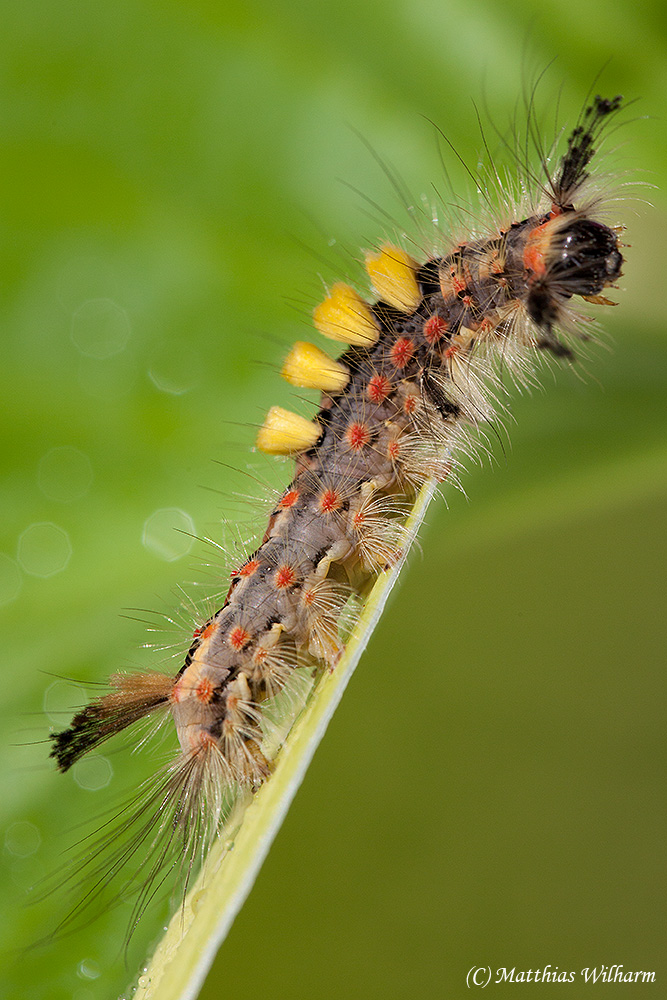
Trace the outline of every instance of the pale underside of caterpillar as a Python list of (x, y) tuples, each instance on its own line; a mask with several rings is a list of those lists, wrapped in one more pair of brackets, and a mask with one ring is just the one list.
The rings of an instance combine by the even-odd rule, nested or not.
[[(404, 552), (404, 518), (423, 482), (448, 478), (459, 454), (472, 446), (474, 430), (494, 417), (494, 386), (501, 366), (520, 384), (529, 379), (538, 351), (569, 358), (572, 350), (557, 335), (558, 329), (581, 337), (590, 321), (571, 309), (574, 295), (594, 304), (609, 304), (603, 293), (621, 275), (620, 227), (610, 228), (600, 218), (600, 199), (589, 192), (589, 165), (604, 127), (621, 106), (621, 99), (596, 99), (584, 111), (553, 176), (542, 177), (539, 202), (526, 217), (493, 234), (478, 236), (420, 264), (402, 249), (386, 244), (365, 259), (376, 300), (370, 305), (348, 285), (335, 284), (313, 314), (316, 328), (326, 337), (349, 345), (336, 361), (312, 344), (296, 343), (286, 360), (282, 374), (293, 384), (322, 390), (321, 408), (313, 421), (275, 407), (270, 410), (256, 442), (264, 453), (296, 455), (295, 475), (274, 506), (262, 543), (235, 569), (225, 604), (197, 630), (177, 676), (155, 672), (114, 675), (110, 692), (76, 713), (70, 727), (53, 735), (52, 755), (63, 772), (103, 741), (157, 710), (172, 714), (181, 751), (121, 826), (120, 833), (134, 832), (107, 864), (110, 875), (129, 862), (140, 846), (148, 855), (141, 884), (146, 898), (175, 853), (187, 870), (220, 826), (227, 789), (242, 786), (256, 788), (270, 775), (270, 765), (260, 748), (265, 705), (285, 688), (297, 668), (334, 669), (344, 647), (339, 625), (346, 605)], [(106, 840), (112, 844), (120, 834), (115, 828)]]

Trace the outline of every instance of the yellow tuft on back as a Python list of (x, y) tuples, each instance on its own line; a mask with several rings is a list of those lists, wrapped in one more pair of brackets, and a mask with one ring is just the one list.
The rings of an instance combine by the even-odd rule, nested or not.
[(344, 283), (338, 283), (332, 286), (329, 296), (314, 311), (313, 317), (315, 326), (322, 335), (331, 339), (358, 346), (370, 346), (378, 340), (380, 331), (369, 306), (354, 289)]
[(377, 253), (367, 253), (365, 260), (365, 266), (375, 291), (381, 299), (402, 312), (411, 313), (416, 309), (422, 298), (416, 278), (417, 264), (405, 251), (390, 244), (384, 244)]
[(320, 425), (282, 408), (274, 405), (268, 412), (264, 422), (258, 433), (256, 445), (259, 450), (268, 454), (281, 455), (287, 455), (308, 449), (315, 444), (321, 433)]
[(330, 358), (327, 354), (311, 343), (299, 341), (295, 343), (285, 360), (281, 373), (286, 380), (293, 385), (301, 387), (318, 389), (330, 392), (334, 391), (339, 392), (343, 390), (349, 381), (349, 372), (345, 366)]

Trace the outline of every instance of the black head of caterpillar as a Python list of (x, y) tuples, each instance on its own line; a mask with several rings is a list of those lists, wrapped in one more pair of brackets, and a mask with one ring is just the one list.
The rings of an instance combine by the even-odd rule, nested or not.
[(618, 231), (590, 218), (591, 207), (581, 203), (582, 191), (589, 177), (588, 167), (593, 156), (602, 130), (612, 116), (622, 107), (622, 97), (607, 99), (596, 96), (592, 104), (585, 109), (581, 123), (572, 132), (560, 168), (549, 186), (552, 199), (550, 210), (530, 229), (523, 250), (523, 264), (526, 270), (527, 284), (526, 308), (529, 316), (543, 332), (538, 346), (546, 348), (558, 355), (572, 356), (571, 351), (553, 335), (553, 328), (561, 322), (566, 301), (576, 295), (598, 304), (610, 304), (599, 296), (620, 277), (623, 260), (619, 247)]
[[(296, 343), (282, 369), (290, 384), (322, 390), (321, 408), (313, 421), (273, 406), (259, 433), (256, 445), (267, 454), (296, 456), (295, 476), (277, 499), (261, 544), (231, 572), (231, 585), (223, 606), (196, 630), (182, 668), (175, 677), (156, 674), (112, 678), (113, 691), (76, 714), (69, 728), (53, 736), (52, 756), (64, 772), (82, 755), (144, 716), (162, 710), (172, 716), (181, 752), (129, 815), (105, 839), (114, 850), (113, 874), (136, 863), (144, 864), (140, 898), (147, 901), (180, 850), (178, 869), (187, 876), (225, 816), (225, 792), (238, 787), (257, 788), (271, 772), (262, 748), (265, 703), (286, 688), (299, 667), (334, 669), (344, 646), (339, 627), (348, 599), (361, 596), (380, 571), (402, 554), (404, 515), (421, 483), (449, 478), (458, 452), (473, 447), (471, 431), (494, 417), (495, 369), (510, 363), (517, 382), (527, 381), (539, 350), (570, 356), (570, 348), (557, 337), (557, 327), (577, 333), (578, 318), (569, 305), (575, 295), (597, 305), (608, 301), (600, 294), (620, 277), (622, 261), (618, 232), (596, 217), (597, 202), (585, 194), (589, 166), (603, 128), (622, 102), (597, 98), (583, 113), (554, 176), (541, 185), (541, 203), (507, 227), (447, 247), (421, 264), (399, 247), (384, 245), (365, 259), (375, 298), (369, 303), (349, 285), (335, 284), (313, 314), (315, 326), (323, 336), (347, 346), (336, 360), (311, 343)], [(119, 828), (128, 846), (115, 846)]]
[(562, 294), (577, 295), (584, 297), (596, 296), (620, 277), (623, 259), (618, 247), (618, 239), (615, 232), (603, 224), (586, 219), (580, 219), (570, 223), (554, 238), (549, 261), (546, 266), (552, 280), (557, 283)]
[(531, 276), (526, 305), (529, 316), (544, 332), (544, 341), (540, 346), (547, 347), (557, 354), (571, 355), (570, 351), (553, 337), (552, 330), (559, 322), (563, 303), (575, 295), (591, 301), (605, 302), (599, 296), (604, 289), (612, 285), (620, 277), (623, 260), (619, 247), (617, 233), (601, 223), (580, 217), (573, 212), (574, 219), (568, 213), (548, 219), (530, 233), (524, 256), (524, 262), (528, 263)]

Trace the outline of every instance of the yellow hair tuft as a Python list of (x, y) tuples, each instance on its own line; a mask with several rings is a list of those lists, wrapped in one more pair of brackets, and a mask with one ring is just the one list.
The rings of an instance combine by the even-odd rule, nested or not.
[(287, 455), (306, 450), (315, 444), (321, 433), (321, 426), (317, 423), (306, 419), (290, 411), (275, 406), (270, 408), (263, 424), (258, 433), (256, 445), (259, 450), (268, 454), (279, 455)]
[(344, 283), (336, 283), (330, 290), (330, 295), (314, 311), (313, 317), (315, 326), (322, 335), (331, 339), (358, 346), (370, 346), (378, 340), (380, 331), (369, 306), (354, 289)]
[(389, 244), (384, 244), (377, 253), (367, 253), (365, 260), (365, 266), (375, 291), (379, 298), (404, 313), (414, 312), (421, 301), (422, 297), (416, 277), (417, 264), (404, 250)]
[(345, 366), (330, 358), (327, 354), (311, 343), (298, 341), (293, 346), (286, 358), (281, 372), (282, 376), (291, 384), (300, 387), (317, 389), (329, 392), (339, 392), (343, 390), (349, 381), (349, 371)]

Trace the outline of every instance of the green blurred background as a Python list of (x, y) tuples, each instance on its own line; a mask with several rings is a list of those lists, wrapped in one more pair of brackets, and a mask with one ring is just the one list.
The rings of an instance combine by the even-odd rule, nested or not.
[[(572, 123), (597, 72), (610, 60), (597, 89), (639, 98), (617, 134), (621, 179), (635, 185), (617, 211), (631, 242), (619, 307), (602, 318), (607, 336), (579, 371), (544, 372), (544, 389), (514, 399), (509, 437), (491, 441), (495, 459), (464, 476), (469, 502), (453, 490), (431, 510), (422, 540), (318, 753), (273, 849), (206, 983), (202, 997), (338, 998), (459, 997), (471, 965), (573, 968), (615, 963), (656, 972), (655, 997), (665, 980), (664, 618), (665, 386), (665, 17), (663, 4), (540, 3), (425, 0), (251, 4), (118, 0), (112, 4), (12, 0), (3, 5), (0, 45), (0, 318), (3, 383), (0, 591), (3, 641), (2, 926), (8, 997), (87, 1000), (114, 997), (127, 987), (166, 917), (165, 903), (148, 912), (125, 961), (122, 950), (129, 909), (117, 908), (74, 937), (26, 954), (22, 949), (51, 929), (68, 906), (62, 893), (26, 909), (26, 888), (59, 864), (82, 819), (97, 816), (164, 758), (173, 740), (142, 756), (114, 747), (66, 777), (53, 772), (42, 739), (83, 697), (67, 677), (100, 681), (116, 668), (144, 665), (145, 629), (123, 608), (175, 609), (179, 585), (194, 579), (206, 595), (220, 589), (228, 561), (186, 532), (221, 540), (223, 516), (246, 538), (263, 523), (254, 501), (288, 476), (288, 468), (248, 454), (266, 405), (291, 400), (276, 371), (289, 342), (310, 336), (309, 313), (327, 279), (361, 276), (357, 250), (410, 222), (357, 132), (400, 173), (415, 197), (446, 191), (432, 119), (473, 167), (481, 146), (473, 101), (489, 104), (493, 119), (504, 129), (523, 90), (555, 58), (539, 94), (551, 130), (555, 116)], [(465, 194), (471, 185), (457, 160), (444, 149), (453, 185)], [(495, 995), (542, 995), (547, 986), (494, 986)], [(397, 221), (387, 221), (346, 184), (361, 190)], [(166, 638), (183, 650), (188, 622)]]

